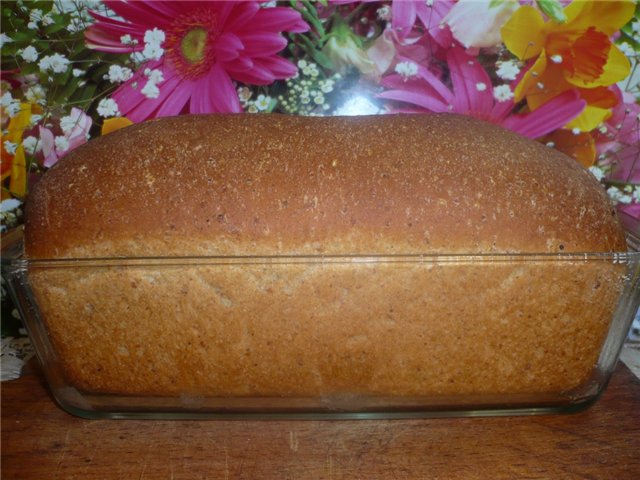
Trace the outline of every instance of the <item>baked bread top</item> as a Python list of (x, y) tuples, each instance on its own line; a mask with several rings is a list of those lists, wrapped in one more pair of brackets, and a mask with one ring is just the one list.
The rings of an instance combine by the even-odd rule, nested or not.
[(232, 255), (500, 253), (605, 252), (626, 250), (625, 239), (615, 211), (595, 177), (573, 160), (555, 150), (494, 125), (451, 114), (317, 118), (274, 115), (208, 115), (165, 118), (138, 124), (96, 139), (74, 150), (49, 170), (35, 186), (26, 205), (25, 254), (30, 259), (61, 258)]

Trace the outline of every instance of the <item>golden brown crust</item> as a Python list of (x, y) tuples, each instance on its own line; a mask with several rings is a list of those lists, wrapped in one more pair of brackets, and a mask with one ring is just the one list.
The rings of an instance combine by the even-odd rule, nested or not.
[(591, 174), (572, 160), (554, 150), (495, 126), (465, 117), (445, 115), (310, 118), (272, 115), (241, 115), (180, 116), (139, 124), (92, 141), (69, 154), (46, 174), (31, 193), (26, 212), (26, 253), (29, 258), (196, 255), (352, 254), (625, 251), (624, 235), (606, 195)]

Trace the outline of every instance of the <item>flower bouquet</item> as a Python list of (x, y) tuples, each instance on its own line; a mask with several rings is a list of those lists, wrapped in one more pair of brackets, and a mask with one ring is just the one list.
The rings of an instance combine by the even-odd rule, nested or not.
[(19, 206), (41, 174), (71, 150), (90, 139), (150, 118), (191, 113), (230, 112), (324, 115), (449, 112), (473, 116), (500, 125), (567, 153), (592, 171), (620, 209), (628, 227), (637, 230), (640, 216), (640, 99), (638, 56), (640, 41), (639, 6), (633, 1), (486, 0), (354, 1), (343, 0), (270, 2), (25, 0), (2, 5), (2, 55), (1, 92), (2, 126), (2, 230), (21, 222)]

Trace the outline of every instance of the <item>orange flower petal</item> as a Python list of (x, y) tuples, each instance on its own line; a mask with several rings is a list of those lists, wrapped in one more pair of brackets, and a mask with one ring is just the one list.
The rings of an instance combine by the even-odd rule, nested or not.
[(596, 152), (595, 141), (589, 133), (581, 133), (576, 135), (570, 130), (561, 129), (554, 132), (543, 139), (542, 142), (553, 142), (555, 148), (570, 156), (587, 168), (595, 164), (596, 156)]
[(514, 13), (501, 29), (502, 38), (507, 48), (515, 55), (522, 60), (533, 58), (539, 55), (543, 49), (546, 35), (545, 28), (545, 23), (540, 12), (536, 9), (530, 6), (522, 6), (514, 12)]
[(121, 129), (133, 124), (134, 123), (125, 117), (113, 117), (115, 118), (106, 119), (103, 124), (101, 131), (101, 135), (105, 135), (117, 130)]
[(600, 86), (609, 86), (623, 80), (630, 75), (631, 66), (627, 57), (616, 46), (612, 44), (608, 52), (607, 61), (603, 68), (602, 73), (596, 78), (590, 81), (586, 81), (580, 77), (574, 77), (566, 79), (574, 85), (583, 88), (592, 88)]

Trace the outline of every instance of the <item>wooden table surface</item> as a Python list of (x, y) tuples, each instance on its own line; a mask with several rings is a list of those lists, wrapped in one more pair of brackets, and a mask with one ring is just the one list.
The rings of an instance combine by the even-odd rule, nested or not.
[(24, 479), (330, 479), (354, 478), (368, 479), (500, 479), (504, 478), (547, 479), (640, 479), (640, 382), (623, 364), (619, 364), (604, 396), (590, 409), (576, 414), (520, 417), (427, 419), (420, 420), (280, 421), (224, 421), (86, 420), (70, 416), (55, 405), (49, 396), (37, 365), (32, 361), (20, 379), (2, 383), (2, 479)]

